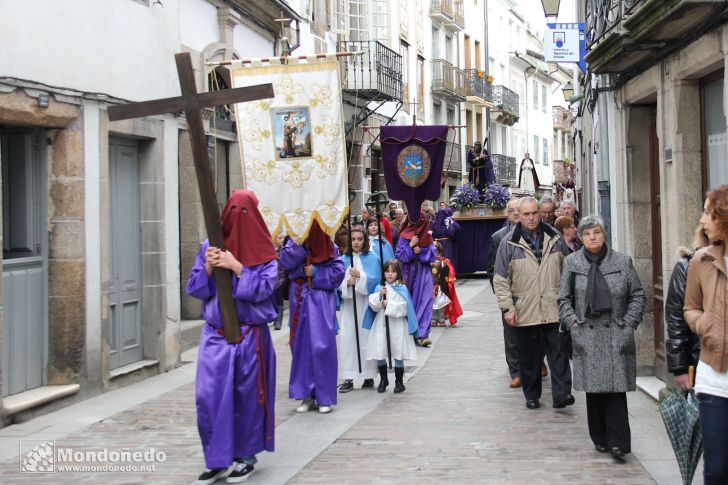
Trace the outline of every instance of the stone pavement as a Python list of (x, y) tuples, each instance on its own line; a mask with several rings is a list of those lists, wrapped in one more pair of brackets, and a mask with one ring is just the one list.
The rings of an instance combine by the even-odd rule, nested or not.
[[(587, 433), (584, 395), (576, 392), (577, 404), (565, 410), (551, 409), (550, 383), (546, 382), (540, 410), (526, 410), (521, 390), (511, 390), (504, 360), (500, 316), (486, 280), (462, 280), (457, 288), (465, 309), (460, 328), (434, 329), (432, 349), (418, 348), (418, 360), (408, 367), (407, 392), (397, 395), (372, 391), (357, 390), (340, 396), (339, 404), (331, 415), (295, 414), (296, 403), (286, 398), (290, 358), (285, 331), (273, 332), (278, 359), (276, 407), (276, 452), (262, 454), (250, 483), (267, 484), (296, 483), (440, 483), (446, 480), (456, 483), (559, 484), (679, 484), (679, 473), (655, 403), (640, 392), (628, 394), (633, 435), (633, 453), (624, 465), (616, 465), (611, 458), (594, 451)], [(194, 396), (194, 351), (184, 355), (190, 363), (170, 372), (23, 423), (0, 429), (0, 483), (34, 483), (183, 484), (192, 482), (204, 466), (195, 423)], [(56, 446), (85, 451), (106, 448), (110, 451), (155, 449), (165, 452), (166, 460), (154, 463), (154, 472), (57, 472), (53, 475), (20, 473), (19, 440), (55, 440)]]

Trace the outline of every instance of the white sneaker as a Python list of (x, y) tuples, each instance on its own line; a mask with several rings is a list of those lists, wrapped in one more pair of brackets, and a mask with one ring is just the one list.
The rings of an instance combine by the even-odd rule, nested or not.
[(332, 407), (328, 406), (319, 406), (318, 411), (319, 409), (319, 413), (324, 414), (328, 414), (328, 413), (332, 412)]
[(299, 413), (305, 413), (311, 410), (312, 409), (314, 400), (312, 399), (305, 399), (307, 400), (303, 400), (301, 404), (296, 408), (296, 412)]

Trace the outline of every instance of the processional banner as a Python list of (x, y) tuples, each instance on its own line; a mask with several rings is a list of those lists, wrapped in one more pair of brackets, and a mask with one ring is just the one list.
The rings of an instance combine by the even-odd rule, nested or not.
[(410, 220), (415, 223), (419, 221), (420, 206), (426, 200), (438, 200), (440, 193), (440, 184), (447, 143), (448, 126), (444, 125), (431, 126), (415, 125), (411, 126), (380, 126), (380, 133), (385, 180), (390, 199), (404, 201), (407, 207)]
[(253, 62), (249, 65), (233, 61), (233, 83), (235, 88), (264, 83), (273, 83), (275, 98), (236, 104), (238, 134), (243, 146), (241, 151), (244, 181), (246, 188), (254, 191), (259, 199), (259, 209), (272, 235), (285, 229), (290, 236), (305, 239), (314, 220), (318, 220), (322, 228), (332, 237), (348, 213), (347, 169), (341, 94), (338, 65), (334, 54), (323, 60), (312, 57), (303, 62), (291, 57), (285, 65), (273, 59), (271, 63)]

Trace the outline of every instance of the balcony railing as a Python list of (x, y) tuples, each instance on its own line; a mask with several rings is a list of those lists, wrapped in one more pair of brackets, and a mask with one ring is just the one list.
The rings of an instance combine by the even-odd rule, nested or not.
[(454, 30), (460, 30), (464, 29), (464, 4), (463, 0), (431, 0), (430, 9), (430, 15), (434, 18), (438, 20), (446, 26), (454, 27)]
[(498, 108), (516, 117), (519, 117), (519, 95), (506, 87), (501, 85), (493, 86), (493, 103), (497, 109)]
[(431, 61), (432, 69), (432, 83), (431, 85), (433, 94), (439, 94), (451, 97), (456, 101), (461, 101), (465, 99), (466, 91), (465, 76), (463, 70), (455, 67), (448, 61), (441, 59), (435, 59)]
[(398, 101), (402, 101), (402, 56), (377, 41), (343, 41), (338, 44), (338, 51), (360, 51), (364, 54), (342, 58), (342, 68), (346, 80), (343, 91), (356, 94), (359, 98)]
[(498, 154), (491, 154), (491, 158), (496, 178), (496, 182), (502, 185), (516, 186), (517, 182), (517, 162), (515, 158), (506, 155)]
[(445, 170), (452, 174), (462, 174), (463, 164), (461, 145), (453, 142), (447, 142), (443, 168)]
[(473, 97), (481, 99), (485, 103), (492, 103), (493, 99), (492, 94), (492, 85), (488, 83), (484, 76), (478, 76), (478, 69), (464, 69), (465, 85), (465, 95), (468, 97)]
[(572, 125), (573, 117), (572, 113), (567, 109), (560, 106), (554, 106), (552, 109), (553, 127), (555, 130), (568, 131), (570, 130)]
[(630, 73), (630, 75), (640, 72), (640, 66), (647, 66), (681, 48), (688, 42), (686, 36), (696, 36), (715, 27), (714, 20), (728, 10), (728, 5), (723, 0), (586, 0), (586, 34), (588, 54), (585, 58), (592, 73)]

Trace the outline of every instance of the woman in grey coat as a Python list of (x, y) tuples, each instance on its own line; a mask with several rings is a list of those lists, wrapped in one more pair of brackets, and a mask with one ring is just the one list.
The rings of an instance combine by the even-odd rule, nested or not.
[(636, 389), (636, 357), (634, 331), (641, 321), (646, 299), (644, 291), (630, 257), (607, 247), (602, 218), (589, 215), (581, 221), (577, 230), (585, 246), (566, 258), (563, 267), (559, 303), (561, 329), (571, 333), (573, 349), (573, 389), (586, 392), (587, 416), (590, 436), (597, 450), (601, 452), (609, 451), (616, 460), (623, 461), (625, 453), (630, 453), (631, 441), (627, 407), (626, 392)]

